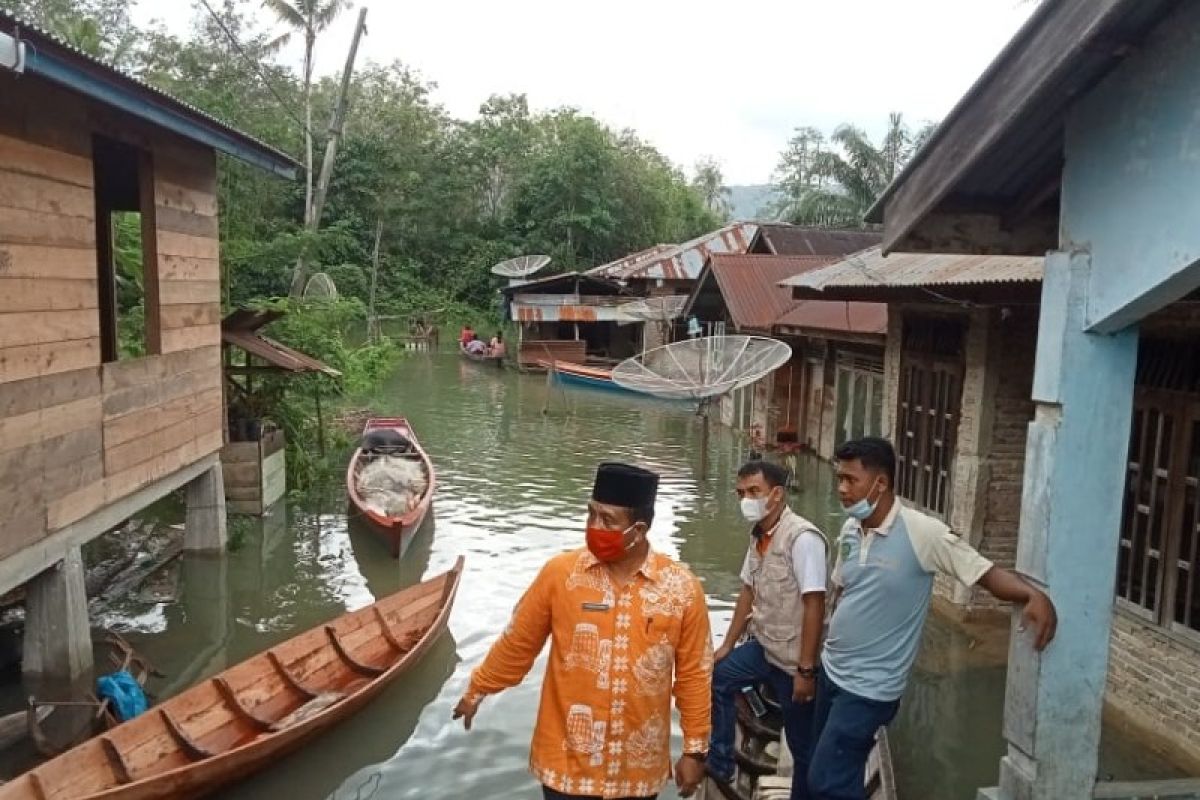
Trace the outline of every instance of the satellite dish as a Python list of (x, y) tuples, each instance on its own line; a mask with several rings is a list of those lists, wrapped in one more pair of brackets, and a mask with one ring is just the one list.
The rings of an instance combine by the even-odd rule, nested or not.
[(336, 299), (338, 295), (336, 287), (333, 281), (327, 273), (320, 272), (312, 275), (307, 282), (303, 294), (304, 299), (322, 298), (323, 299)]
[(493, 274), (508, 278), (510, 286), (525, 282), (525, 279), (547, 266), (551, 261), (551, 257), (544, 255), (526, 255), (507, 260), (493, 266), (491, 270)]
[(612, 381), (625, 388), (664, 399), (707, 401), (757, 381), (786, 363), (793, 355), (790, 346), (784, 342), (764, 337), (736, 335), (704, 337), (686, 340), (656, 348), (622, 362), (612, 370)]
[(625, 315), (641, 321), (651, 321), (666, 322), (677, 318), (681, 315), (687, 300), (687, 295), (670, 295), (645, 298), (619, 306), (618, 310)]

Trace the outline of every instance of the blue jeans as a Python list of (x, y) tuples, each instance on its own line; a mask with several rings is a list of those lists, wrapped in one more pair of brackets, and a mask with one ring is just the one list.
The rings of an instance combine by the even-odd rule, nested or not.
[(791, 794), (792, 800), (810, 800), (804, 778), (808, 770), (812, 738), (813, 703), (797, 703), (792, 701), (794, 676), (767, 662), (762, 644), (752, 639), (733, 650), (729, 655), (715, 665), (712, 684), (712, 731), (707, 764), (711, 772), (726, 779), (734, 774), (734, 740), (736, 720), (735, 697), (745, 687), (767, 682), (782, 706), (785, 736), (795, 763), (795, 774)]
[(846, 691), (833, 682), (822, 669), (819, 678), (815, 705), (813, 733), (815, 743), (808, 775), (808, 786), (813, 800), (865, 800), (865, 777), (866, 765), (878, 728), (891, 722), (899, 707), (899, 700), (887, 702), (872, 700)]

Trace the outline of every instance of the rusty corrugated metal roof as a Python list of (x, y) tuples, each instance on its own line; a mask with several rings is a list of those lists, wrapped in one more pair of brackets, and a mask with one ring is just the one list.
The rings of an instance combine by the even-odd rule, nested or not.
[(886, 332), (886, 306), (875, 303), (810, 300), (798, 302), (792, 299), (790, 288), (781, 285), (785, 280), (817, 270), (835, 260), (838, 256), (787, 256), (714, 254), (710, 259), (708, 267), (716, 281), (734, 324), (739, 329), (769, 330), (779, 325), (840, 333), (879, 334)]
[(293, 372), (319, 372), (335, 377), (340, 377), (340, 372), (318, 360), (263, 335), (258, 330), (285, 315), (283, 311), (242, 309), (233, 312), (222, 321), (222, 341), (226, 344), (236, 346), (278, 368)]
[(833, 229), (799, 226), (782, 223), (763, 223), (751, 248), (755, 252), (767, 252), (777, 255), (847, 255), (880, 244), (881, 233), (874, 231)]
[(1036, 283), (1042, 281), (1043, 261), (1042, 257), (908, 253), (895, 253), (884, 257), (879, 247), (872, 247), (817, 270), (796, 275), (782, 282), (784, 286), (817, 290), (838, 287), (905, 288), (1007, 283)]
[(733, 223), (684, 243), (660, 250), (661, 245), (642, 252), (644, 257), (636, 258), (629, 256), (594, 269), (588, 273), (616, 280), (654, 280), (659, 279), (694, 280), (699, 277), (709, 255), (717, 253), (745, 253), (758, 229), (757, 223), (739, 222)]

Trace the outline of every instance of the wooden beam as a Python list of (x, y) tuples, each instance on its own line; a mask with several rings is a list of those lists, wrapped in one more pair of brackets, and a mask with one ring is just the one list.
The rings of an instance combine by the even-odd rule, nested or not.
[(162, 353), (162, 343), (161, 339), (162, 323), (160, 308), (160, 268), (158, 252), (158, 229), (153, 157), (146, 151), (138, 151), (138, 187), (140, 212), (143, 279), (144, 342), (147, 355), (156, 355)]
[(1066, 0), (1042, 5), (1034, 13), (1035, 18), (1005, 50), (973, 88), (902, 177), (900, 183), (883, 204), (884, 252), (890, 252), (906, 246), (911, 234), (966, 175), (981, 162), (1003, 137), (1011, 134), (1014, 125), (1038, 103), (1059, 103), (1065, 108), (1069, 94), (1047, 97), (1050, 88), (1062, 82), (1077, 54), (1111, 25), (1129, 5), (1128, 0)]

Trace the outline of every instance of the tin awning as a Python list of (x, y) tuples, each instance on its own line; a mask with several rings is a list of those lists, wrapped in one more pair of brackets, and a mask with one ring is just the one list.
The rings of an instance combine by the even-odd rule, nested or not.
[(262, 310), (242, 309), (232, 313), (222, 321), (222, 340), (225, 345), (234, 346), (278, 369), (297, 373), (318, 372), (334, 377), (340, 377), (340, 372), (316, 359), (261, 334), (260, 329), (283, 316), (284, 312), (276, 310)]

